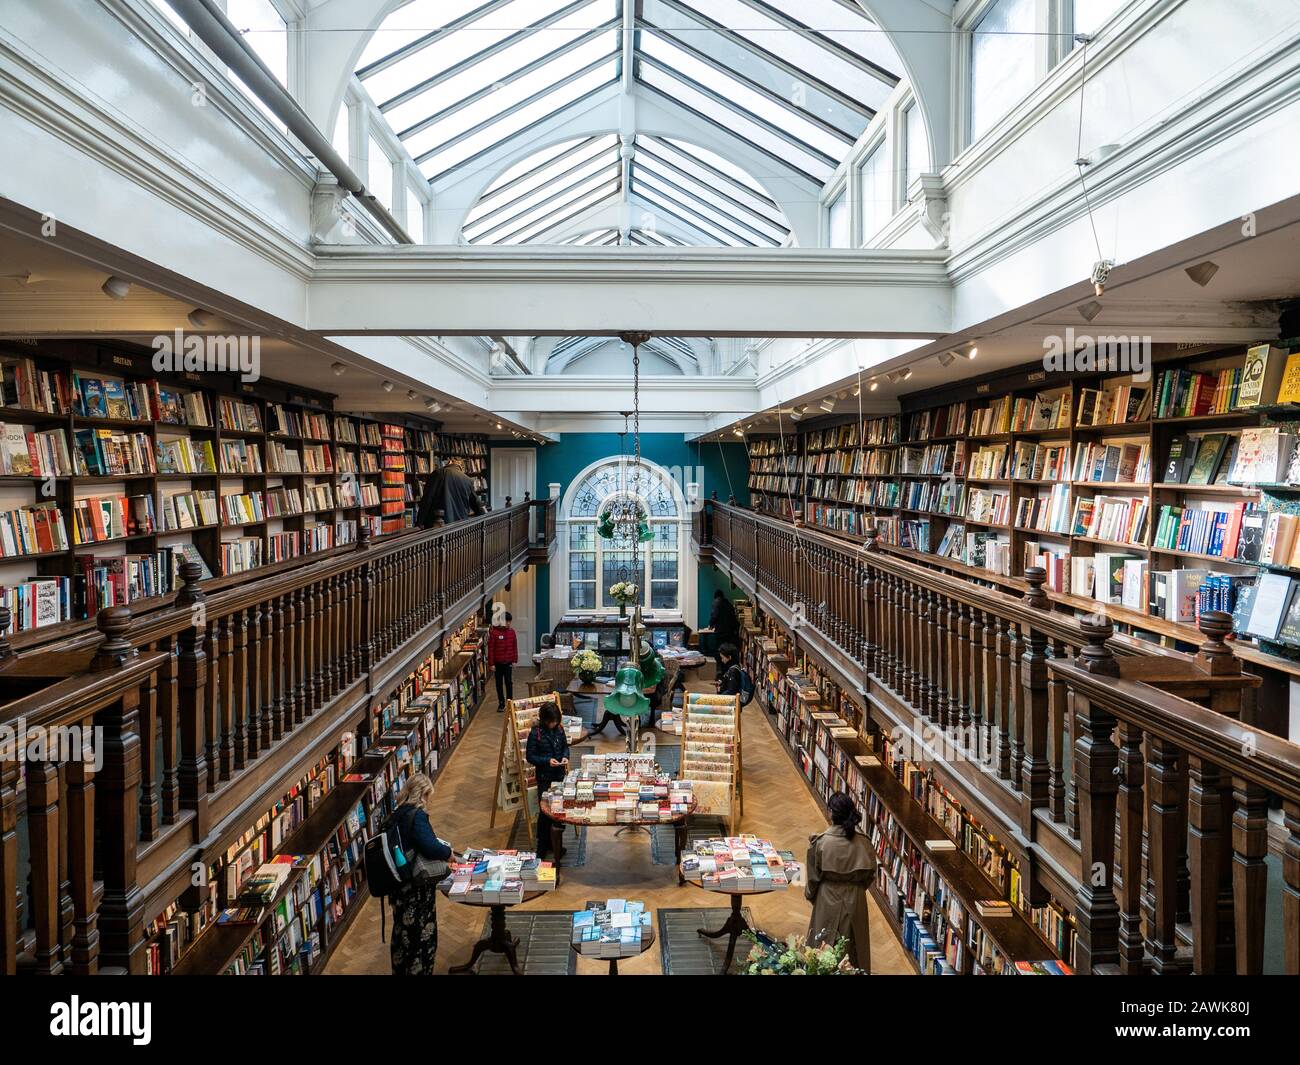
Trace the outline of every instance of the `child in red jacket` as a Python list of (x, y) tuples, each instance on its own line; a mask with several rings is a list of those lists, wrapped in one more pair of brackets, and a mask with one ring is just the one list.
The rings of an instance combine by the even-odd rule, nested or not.
[(516, 632), (511, 626), (512, 614), (505, 612), (503, 624), (493, 626), (489, 629), (488, 644), (488, 661), (494, 668), (498, 701), (498, 712), (503, 712), (506, 700), (513, 698), (513, 688), (512, 671), (518, 657)]

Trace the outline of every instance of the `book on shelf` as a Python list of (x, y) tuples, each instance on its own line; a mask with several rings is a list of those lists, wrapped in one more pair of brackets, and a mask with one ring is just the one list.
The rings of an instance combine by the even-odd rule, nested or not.
[(1236, 409), (1246, 409), (1276, 403), (1287, 362), (1287, 353), (1281, 349), (1265, 343), (1250, 347), (1246, 352)]
[(1245, 632), (1249, 635), (1266, 640), (1276, 640), (1294, 594), (1296, 582), (1284, 575), (1275, 573), (1261, 573), (1256, 583)]
[(40, 430), (33, 426), (11, 423), (0, 423), (0, 474), (10, 476), (30, 476), (36, 478), (71, 475), (75, 471), (63, 428)]
[(0, 355), (0, 406), (51, 414), (65, 414), (72, 408), (73, 396), (67, 372), (63, 370), (40, 370), (31, 358), (16, 358)]
[(1230, 478), (1233, 483), (1256, 484), (1278, 483), (1286, 477), (1295, 443), (1295, 436), (1274, 426), (1245, 428), (1241, 432), (1236, 456), (1232, 468)]
[(55, 502), (45, 502), (0, 512), (0, 556), (9, 557), (65, 551), (69, 548), (69, 542), (63, 512)]
[(160, 438), (155, 442), (156, 467), (158, 474), (209, 474), (218, 472), (212, 440), (195, 440), (185, 437)]
[(8, 634), (31, 630), (73, 619), (77, 616), (73, 578), (68, 577), (39, 577), (9, 586), (0, 586), (0, 605), (8, 608), (12, 614)]

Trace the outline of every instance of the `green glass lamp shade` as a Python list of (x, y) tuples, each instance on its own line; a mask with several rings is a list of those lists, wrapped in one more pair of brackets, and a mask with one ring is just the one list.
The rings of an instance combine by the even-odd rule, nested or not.
[(643, 643), (642, 647), (640, 665), (644, 681), (644, 688), (657, 687), (664, 674), (664, 666), (662, 660), (654, 650), (647, 645)]
[(614, 522), (611, 515), (608, 511), (598, 524), (597, 531), (598, 535), (605, 539), (609, 539), (613, 537), (615, 530)]
[(617, 671), (613, 692), (604, 698), (603, 704), (606, 711), (617, 716), (631, 717), (644, 715), (649, 712), (649, 703), (642, 690), (647, 684), (641, 670), (634, 666), (628, 665)]
[(638, 523), (638, 541), (642, 543), (651, 542), (654, 538), (654, 533), (647, 521), (643, 520)]

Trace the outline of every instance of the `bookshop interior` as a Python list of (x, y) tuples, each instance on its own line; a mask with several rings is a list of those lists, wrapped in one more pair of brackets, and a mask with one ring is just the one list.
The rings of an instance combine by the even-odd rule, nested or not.
[(0, 5), (0, 966), (5, 975), (1300, 975), (1300, 10), (1293, 0), (4, 0)]

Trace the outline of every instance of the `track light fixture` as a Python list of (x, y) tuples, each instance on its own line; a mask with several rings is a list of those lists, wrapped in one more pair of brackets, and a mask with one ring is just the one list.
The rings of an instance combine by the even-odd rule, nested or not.
[(1103, 308), (1101, 303), (1093, 299), (1082, 304), (1077, 307), (1078, 312), (1085, 321), (1090, 322), (1094, 320), (1101, 312)]
[(972, 342), (965, 354), (967, 359), (973, 360), (977, 357), (979, 350), (977, 346)]
[(387, 380), (382, 382), (381, 388), (387, 393), (391, 393), (394, 389), (394, 382)]
[(342, 376), (345, 372), (347, 368), (346, 365), (340, 362), (334, 362), (331, 367), (331, 369), (335, 376)]
[(868, 390), (873, 392), (877, 390), (879, 385), (878, 379), (874, 376), (870, 378), (868, 385)]
[(196, 329), (202, 329), (210, 327), (214, 323), (215, 318), (211, 313), (197, 307), (187, 315), (187, 319), (191, 326)]
[(789, 411), (790, 418), (794, 421), (800, 421), (804, 414), (800, 408), (794, 407)]
[(1218, 264), (1207, 260), (1187, 268), (1185, 272), (1190, 279), (1200, 287), (1205, 287), (1219, 270)]
[(913, 375), (913, 371), (911, 367), (906, 367), (901, 371), (900, 380), (905, 381), (909, 380)]
[(101, 286), (101, 291), (110, 298), (117, 300), (125, 299), (130, 290), (132, 283), (115, 275), (110, 275)]
[(419, 396), (416, 391), (412, 389), (407, 391), (406, 395), (407, 395), (408, 400), (415, 401), (419, 400)]
[(836, 403), (836, 396), (827, 396), (820, 401), (820, 406), (823, 411), (827, 413), (831, 413), (834, 411)]
[(946, 368), (956, 361), (957, 357), (956, 353), (952, 351), (945, 351), (937, 354), (937, 359), (941, 366)]

